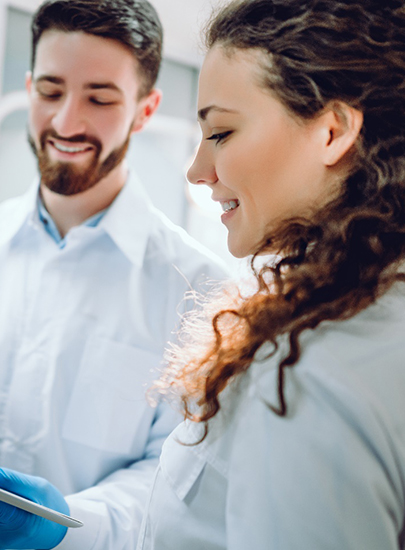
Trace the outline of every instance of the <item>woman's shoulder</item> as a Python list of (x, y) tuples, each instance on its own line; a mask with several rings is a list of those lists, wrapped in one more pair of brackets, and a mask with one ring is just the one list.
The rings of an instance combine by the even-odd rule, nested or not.
[[(395, 454), (402, 455), (405, 444), (405, 285), (397, 285), (374, 304), (351, 319), (339, 322), (328, 322), (313, 331), (303, 335), (301, 355), (296, 365), (284, 368), (284, 381), (287, 412), (286, 417), (280, 418), (272, 412), (271, 406), (278, 407), (278, 365), (286, 350), (284, 341), (276, 355), (266, 358), (262, 349), (262, 357), (252, 365), (250, 376), (250, 403), (247, 409), (255, 424), (262, 423), (260, 430), (265, 431), (273, 441), (290, 436), (297, 439), (312, 437), (313, 432), (323, 433), (325, 444), (328, 440), (338, 446), (342, 439), (354, 433), (366, 444), (389, 450), (392, 458)], [(400, 458), (398, 463), (402, 462), (405, 476), (405, 462)], [(243, 428), (254, 436), (254, 431)]]
[(385, 390), (393, 391), (395, 387), (405, 385), (405, 283), (397, 285), (370, 306), (352, 318), (337, 322), (326, 322), (311, 333), (304, 334), (302, 340), (302, 355), (296, 370), (297, 374), (322, 379), (326, 382), (333, 380), (347, 386), (366, 397), (368, 390), (374, 397), (386, 400)]
[(311, 440), (315, 430), (317, 440), (338, 447), (349, 434), (356, 433), (359, 440), (390, 449), (391, 457), (405, 448), (405, 328), (405, 285), (396, 287), (367, 309), (351, 319), (337, 323), (331, 322), (303, 336), (301, 357), (295, 366), (285, 368), (284, 379), (287, 414), (282, 417), (273, 412), (279, 408), (279, 363), (286, 351), (286, 342), (282, 341), (277, 352), (272, 356), (270, 347), (264, 346), (246, 374), (223, 393), (220, 412), (209, 425), (210, 433), (198, 451), (211, 460), (214, 455), (229, 466), (235, 459), (261, 451), (269, 456), (274, 455), (274, 446), (286, 444), (287, 439), (291, 438), (292, 445)]
[[(305, 334), (302, 340), (302, 353), (297, 365), (285, 368), (284, 377), (287, 414), (281, 418), (273, 411), (279, 407), (278, 394), (279, 383), (278, 364), (286, 350), (286, 342), (282, 341), (277, 353), (270, 355), (271, 347), (263, 346), (249, 370), (232, 382), (220, 396), (221, 410), (208, 422), (208, 434), (201, 443), (195, 445), (204, 435), (204, 425), (186, 421), (175, 431), (168, 444), (189, 456), (191, 461), (201, 467), (207, 462), (225, 477), (241, 462), (254, 464), (263, 455), (277, 464), (282, 458), (282, 449), (309, 445), (312, 441), (327, 453), (327, 449), (338, 449), (348, 439), (386, 449), (391, 458), (405, 446), (405, 300), (405, 292), (400, 288), (396, 288), (355, 317), (346, 321), (326, 323), (311, 333)], [(179, 441), (187, 445), (180, 450), (177, 446)]]

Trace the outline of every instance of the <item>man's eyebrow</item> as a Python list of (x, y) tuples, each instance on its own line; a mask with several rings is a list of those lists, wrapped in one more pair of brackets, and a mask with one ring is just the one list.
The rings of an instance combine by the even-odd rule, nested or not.
[[(103, 89), (111, 90), (117, 92), (122, 95), (122, 91), (115, 83), (111, 82), (90, 82), (83, 87), (88, 90), (105, 90)], [(49, 82), (57, 85), (61, 85), (65, 84), (65, 80), (61, 77), (50, 75), (44, 74), (35, 79), (35, 83), (45, 82)]]
[(63, 78), (45, 74), (33, 79), (35, 83), (45, 82), (49, 82), (54, 84), (61, 85), (65, 83), (64, 79)]
[(215, 112), (234, 114), (238, 112), (236, 111), (231, 109), (227, 109), (214, 105), (210, 105), (198, 111), (198, 118), (203, 121), (205, 121), (208, 115), (211, 111), (217, 111)]
[(94, 83), (89, 83), (85, 85), (85, 89), (96, 90), (111, 90), (115, 92), (117, 92), (122, 95), (123, 93), (122, 91), (115, 83), (111, 82), (96, 82)]

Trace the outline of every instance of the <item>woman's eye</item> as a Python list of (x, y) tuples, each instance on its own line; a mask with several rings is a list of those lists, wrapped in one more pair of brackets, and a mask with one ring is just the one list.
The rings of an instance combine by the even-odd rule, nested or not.
[(207, 140), (211, 140), (216, 142), (216, 144), (219, 144), (221, 142), (233, 132), (231, 131), (225, 131), (227, 132), (218, 133), (214, 134), (207, 138)]

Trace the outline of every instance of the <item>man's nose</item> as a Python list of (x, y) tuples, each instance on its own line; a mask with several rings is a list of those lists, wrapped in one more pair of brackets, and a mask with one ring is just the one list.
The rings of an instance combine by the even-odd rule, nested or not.
[(53, 128), (60, 137), (69, 138), (78, 135), (86, 134), (86, 123), (83, 110), (80, 101), (73, 97), (67, 97), (64, 101), (59, 104), (56, 112), (53, 117), (52, 122)]

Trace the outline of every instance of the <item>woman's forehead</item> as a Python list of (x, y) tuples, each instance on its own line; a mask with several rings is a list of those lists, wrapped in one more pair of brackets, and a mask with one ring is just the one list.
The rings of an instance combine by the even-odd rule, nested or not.
[(200, 75), (199, 92), (199, 109), (207, 107), (213, 101), (217, 98), (224, 99), (231, 101), (243, 100), (246, 96), (253, 94), (263, 93), (263, 89), (260, 85), (261, 59), (262, 54), (256, 50), (239, 50), (234, 49), (230, 52), (219, 46), (215, 46), (208, 53), (204, 61)]

